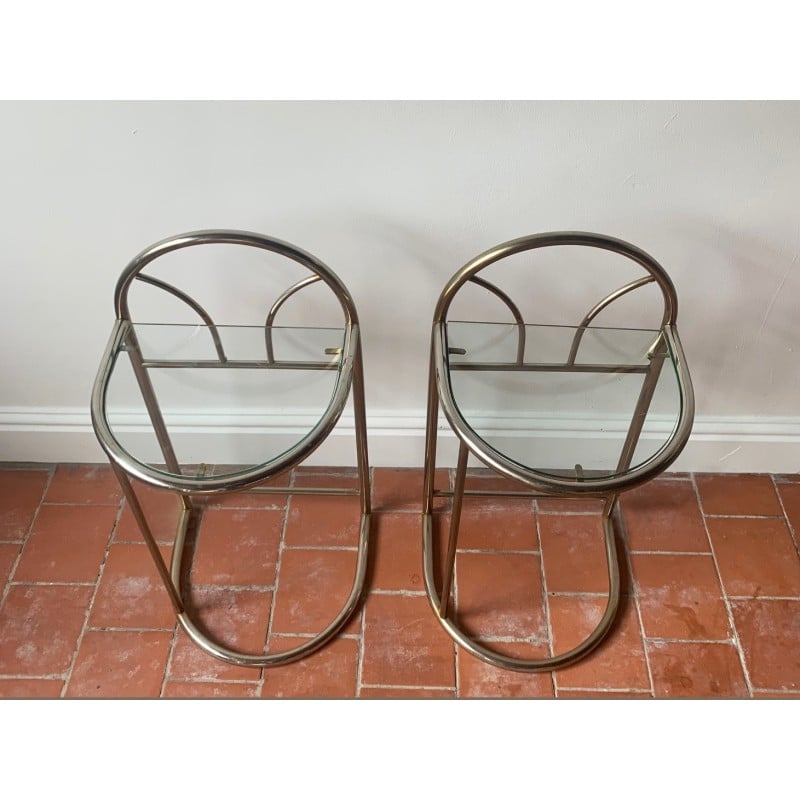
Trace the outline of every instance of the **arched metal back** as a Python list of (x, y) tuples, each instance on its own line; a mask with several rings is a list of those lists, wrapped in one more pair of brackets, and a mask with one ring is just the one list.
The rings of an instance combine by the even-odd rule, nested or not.
[(526, 251), (545, 247), (571, 245), (587, 246), (615, 252), (636, 262), (648, 272), (649, 276), (621, 287), (595, 306), (583, 320), (580, 326), (586, 326), (597, 313), (619, 297), (647, 283), (655, 282), (661, 290), (664, 301), (664, 311), (661, 325), (675, 324), (677, 314), (677, 296), (672, 281), (661, 265), (647, 253), (628, 242), (600, 234), (584, 232), (553, 232), (525, 236), (496, 246), (473, 258), (452, 277), (441, 293), (434, 314), (434, 324), (444, 321), (450, 306), (456, 294), (465, 283), (472, 282), (482, 286), (500, 297), (508, 305), (518, 324), (521, 323), (518, 310), (497, 288), (477, 276), (480, 271), (501, 259)]
[(320, 280), (327, 284), (335, 295), (343, 310), (346, 324), (356, 325), (358, 321), (355, 306), (348, 290), (335, 273), (326, 265), (314, 256), (286, 242), (253, 232), (233, 230), (214, 229), (184, 233), (161, 240), (142, 251), (128, 264), (117, 282), (114, 298), (116, 314), (119, 319), (131, 320), (128, 304), (128, 292), (132, 283), (137, 279), (156, 286), (172, 294), (195, 310), (207, 324), (211, 323), (210, 317), (193, 299), (181, 291), (162, 281), (140, 274), (145, 267), (157, 258), (171, 252), (188, 247), (207, 244), (230, 244), (254, 247), (276, 253), (302, 264), (314, 274), (286, 290), (278, 299), (270, 312), (272, 318), (277, 309), (289, 296), (305, 286)]

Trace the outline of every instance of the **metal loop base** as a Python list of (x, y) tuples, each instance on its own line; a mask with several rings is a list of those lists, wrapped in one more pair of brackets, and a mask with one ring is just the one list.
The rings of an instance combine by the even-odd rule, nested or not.
[(184, 600), (188, 587), (183, 586), (184, 560), (187, 534), (193, 514), (192, 502), (184, 495), (177, 495), (182, 507), (172, 553), (171, 563), (168, 570), (127, 474), (114, 464), (114, 470), (169, 595), (179, 623), (193, 641), (208, 654), (222, 661), (241, 666), (254, 667), (265, 667), (285, 665), (300, 660), (321, 648), (343, 628), (357, 608), (363, 596), (366, 581), (370, 524), (370, 513), (362, 513), (354, 579), (350, 594), (338, 615), (323, 631), (297, 647), (275, 654), (264, 653), (256, 654), (239, 652), (217, 641), (205, 633), (192, 617)]
[(614, 525), (611, 511), (606, 511), (603, 516), (603, 522), (609, 583), (608, 601), (604, 614), (596, 627), (586, 639), (568, 652), (547, 658), (537, 659), (523, 659), (502, 655), (477, 642), (458, 627), (457, 623), (448, 615), (446, 598), (440, 597), (435, 581), (432, 513), (423, 513), (423, 544), (424, 576), (428, 598), (438, 621), (451, 637), (470, 654), (496, 667), (515, 671), (532, 673), (550, 671), (568, 666), (585, 657), (598, 646), (610, 630), (618, 612), (620, 595), (620, 578)]

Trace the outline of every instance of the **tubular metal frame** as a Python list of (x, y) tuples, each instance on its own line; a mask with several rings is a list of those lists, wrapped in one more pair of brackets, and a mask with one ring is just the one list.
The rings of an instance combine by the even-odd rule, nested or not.
[[(620, 585), (615, 525), (619, 493), (651, 480), (673, 463), (688, 441), (694, 417), (694, 393), (676, 326), (678, 302), (674, 286), (664, 269), (647, 253), (624, 241), (599, 234), (582, 232), (555, 232), (527, 236), (498, 245), (475, 257), (453, 276), (442, 291), (434, 313), (430, 357), (422, 524), (424, 577), (428, 599), (440, 624), (457, 643), (476, 657), (497, 667), (522, 672), (550, 671), (572, 664), (591, 653), (611, 630), (619, 607)], [(537, 659), (514, 658), (497, 653), (463, 631), (449, 611), (462, 504), (464, 494), (483, 496), (567, 496), (577, 498), (601, 498), (604, 502), (602, 516), (609, 583), (606, 609), (598, 625), (581, 643), (563, 654)], [(447, 312), (458, 291), (468, 282), (480, 285), (500, 298), (508, 307), (520, 331), (515, 361), (502, 369), (571, 372), (644, 372), (643, 383), (614, 475), (602, 477), (587, 476), (577, 464), (574, 476), (560, 476), (523, 467), (486, 443), (474, 431), (455, 403), (450, 382), (450, 369), (481, 369), (481, 365), (454, 365), (449, 363), (449, 352), (461, 354), (460, 350), (447, 348)], [(517, 307), (505, 293), (476, 275), (482, 269), (510, 255), (539, 248), (566, 245), (586, 246), (612, 251), (633, 260), (649, 274), (618, 289), (597, 303), (579, 323), (565, 364), (524, 365), (525, 323)], [(655, 283), (661, 291), (665, 305), (659, 334), (648, 353), (650, 367), (575, 364), (582, 337), (596, 316), (615, 300), (649, 283)], [(643, 463), (631, 469), (632, 458), (666, 357), (671, 356), (676, 372), (680, 403), (678, 422), (667, 443)], [(434, 490), (439, 405), (460, 443), (453, 491)], [(521, 492), (465, 491), (468, 454), (472, 454), (497, 473), (531, 487)], [(436, 585), (433, 525), (433, 500), (442, 496), (452, 498), (451, 518), (440, 592)]]
[[(362, 356), (357, 313), (350, 294), (338, 277), (322, 261), (290, 244), (257, 233), (228, 230), (204, 230), (167, 238), (145, 249), (130, 262), (120, 277), (115, 292), (116, 322), (98, 372), (92, 392), (91, 413), (95, 433), (108, 458), (164, 584), (179, 623), (200, 649), (223, 661), (243, 666), (260, 667), (278, 666), (302, 659), (325, 645), (344, 626), (361, 601), (365, 587), (370, 527), (370, 485)], [(185, 552), (187, 532), (199, 513), (191, 497), (249, 490), (271, 494), (360, 495), (361, 519), (356, 564), (351, 591), (337, 617), (322, 631), (298, 647), (279, 653), (246, 654), (232, 649), (208, 636), (192, 617), (185, 602), (184, 574), (188, 574)], [(160, 367), (277, 368), (309, 368), (308, 364), (275, 361), (272, 345), (272, 326), (279, 308), (295, 293), (318, 280), (327, 284), (341, 305), (345, 321), (343, 346), (327, 353), (337, 357), (331, 364), (318, 364), (311, 368), (338, 369), (337, 381), (328, 408), (307, 436), (286, 452), (265, 463), (230, 474), (203, 478), (182, 474), (147, 370)], [(191, 296), (163, 281), (140, 272), (158, 257), (178, 249), (213, 243), (241, 245), (267, 250), (294, 260), (310, 270), (313, 274), (283, 292), (269, 310), (265, 324), (266, 361), (232, 361), (226, 356), (215, 322)], [(135, 335), (128, 304), (128, 290), (136, 279), (172, 294), (195, 311), (209, 329), (217, 356), (217, 361), (187, 362), (148, 361), (143, 358)], [(166, 465), (167, 472), (133, 458), (114, 438), (107, 419), (106, 400), (109, 379), (119, 352), (127, 352)], [(300, 464), (326, 439), (337, 423), (352, 390), (359, 489), (279, 487), (260, 487), (263, 482)], [(181, 509), (170, 566), (163, 560), (131, 479), (176, 493)]]

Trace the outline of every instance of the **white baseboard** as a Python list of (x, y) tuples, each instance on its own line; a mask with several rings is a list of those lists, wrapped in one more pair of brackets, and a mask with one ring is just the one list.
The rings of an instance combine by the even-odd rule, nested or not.
[[(792, 473), (800, 471), (800, 417), (706, 417), (697, 417), (691, 439), (671, 470), (697, 472), (761, 472)], [(96, 440), (87, 409), (43, 407), (34, 408), (0, 407), (0, 462), (94, 463), (106, 460)], [(250, 441), (254, 434), (288, 434), (303, 427), (306, 420), (301, 417), (255, 415), (231, 417), (230, 413), (204, 414), (185, 412), (174, 415), (176, 433), (187, 443), (204, 438), (206, 459), (236, 464), (231, 443)], [(369, 456), (372, 466), (421, 467), (424, 455), (425, 416), (423, 410), (395, 414), (375, 413), (368, 415)], [(586, 430), (588, 421), (574, 416), (557, 420), (529, 419), (522, 426), (518, 420), (494, 420), (498, 433), (514, 437), (535, 437), (543, 453), (572, 441), (587, 454), (604, 439), (619, 437), (625, 422), (608, 426), (602, 435)], [(345, 414), (327, 442), (305, 463), (318, 465), (347, 466), (355, 464), (353, 417)], [(443, 424), (437, 465), (454, 467), (457, 449), (454, 437)], [(144, 434), (149, 428), (142, 415), (131, 414), (124, 427), (131, 435)], [(658, 436), (658, 423), (652, 435)]]

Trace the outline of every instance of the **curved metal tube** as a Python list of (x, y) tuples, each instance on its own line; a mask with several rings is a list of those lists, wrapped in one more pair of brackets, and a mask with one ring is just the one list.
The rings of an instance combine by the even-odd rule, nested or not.
[(469, 281), (482, 287), (494, 294), (505, 303), (513, 315), (518, 327), (518, 339), (516, 363), (523, 364), (526, 339), (526, 332), (524, 319), (518, 307), (511, 299), (508, 295), (493, 284), (477, 276), (472, 276)]
[(265, 341), (268, 363), (274, 363), (274, 354), (272, 336), (272, 325), (275, 317), (279, 309), (290, 297), (303, 288), (320, 280), (320, 276), (315, 274), (302, 280), (290, 287), (281, 294), (270, 309), (267, 315), (265, 323)]
[(569, 366), (574, 364), (578, 349), (586, 329), (593, 319), (605, 308), (613, 302), (628, 293), (638, 288), (654, 281), (653, 275), (650, 275), (627, 284), (610, 294), (594, 306), (581, 321), (573, 339), (572, 345), (566, 362)]
[(208, 328), (214, 343), (218, 358), (222, 362), (226, 362), (227, 360), (217, 328), (211, 317), (202, 306), (187, 294), (173, 286), (159, 279), (139, 273), (135, 277), (135, 279), (157, 287), (165, 291), (174, 296), (186, 304), (198, 314)]
[[(323, 631), (297, 647), (275, 654), (249, 654), (230, 649), (204, 633), (197, 625), (184, 605), (184, 610), (177, 614), (177, 618), (188, 635), (201, 649), (220, 660), (237, 665), (250, 667), (277, 666), (297, 661), (318, 650), (340, 631), (347, 622), (363, 597), (367, 570), (370, 514), (362, 514), (356, 568), (351, 591), (344, 605), (337, 616)], [(190, 516), (189, 509), (183, 509), (173, 550), (170, 572), (174, 590), (179, 597), (183, 596), (181, 575), (186, 533)]]
[(670, 277), (659, 263), (643, 250), (625, 241), (600, 234), (585, 232), (568, 231), (529, 235), (496, 246), (475, 257), (457, 272), (446, 285), (441, 294), (434, 313), (434, 323), (446, 319), (448, 309), (459, 288), (481, 270), (501, 259), (518, 253), (543, 247), (571, 245), (594, 247), (618, 253), (638, 263), (651, 275), (662, 291), (665, 303), (662, 325), (674, 324), (677, 316), (677, 296)]
[(603, 522), (609, 583), (608, 599), (605, 611), (597, 626), (585, 640), (566, 653), (542, 659), (524, 659), (502, 655), (479, 643), (462, 631), (453, 619), (440, 612), (442, 602), (435, 584), (432, 524), (432, 517), (430, 513), (423, 515), (423, 561), (425, 585), (429, 602), (440, 624), (454, 640), (472, 655), (496, 667), (522, 672), (538, 672), (549, 671), (564, 667), (584, 657), (597, 647), (610, 630), (619, 607), (620, 589), (619, 567), (615, 542), (615, 531), (611, 517), (615, 503), (613, 499), (608, 502), (610, 509), (604, 511)]
[(208, 244), (233, 244), (253, 247), (270, 251), (284, 256), (301, 264), (320, 277), (331, 289), (341, 304), (347, 323), (355, 325), (358, 321), (355, 305), (347, 288), (333, 271), (320, 260), (311, 254), (289, 243), (254, 232), (224, 229), (214, 229), (189, 232), (167, 238), (150, 246), (137, 255), (128, 265), (122, 273), (116, 285), (114, 300), (117, 318), (130, 319), (127, 297), (129, 287), (131, 283), (144, 267), (158, 257), (183, 248)]
[(221, 660), (238, 665), (255, 667), (287, 664), (301, 659), (320, 648), (341, 630), (355, 610), (363, 596), (367, 573), (370, 514), (362, 512), (355, 573), (350, 594), (339, 613), (323, 631), (295, 648), (275, 654), (247, 654), (229, 648), (204, 633), (193, 619), (184, 600), (185, 592), (182, 579), (187, 532), (191, 518), (192, 509), (189, 499), (184, 495), (178, 496), (182, 507), (177, 527), (170, 568), (168, 569), (150, 529), (141, 506), (126, 474), (117, 465), (111, 464), (120, 483), (168, 594), (178, 621), (193, 641), (204, 651)]

